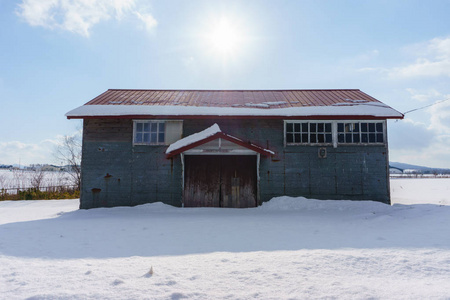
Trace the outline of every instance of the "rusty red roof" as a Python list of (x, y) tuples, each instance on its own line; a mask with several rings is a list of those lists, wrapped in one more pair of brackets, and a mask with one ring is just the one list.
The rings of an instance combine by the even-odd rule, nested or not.
[(303, 107), (308, 106), (327, 106), (339, 103), (348, 103), (348, 100), (364, 100), (368, 102), (379, 102), (378, 100), (357, 89), (304, 90), (146, 90), (124, 89), (110, 89), (85, 104), (87, 105), (147, 105), (170, 106), (174, 105), (189, 106), (214, 107), (248, 107), (271, 108)]
[(366, 118), (384, 119), (388, 118), (397, 119), (403, 118), (402, 114), (358, 89), (299, 90), (150, 90), (110, 89), (83, 105), (65, 114), (69, 118), (123, 118), (185, 118), (208, 117), (213, 116), (226, 118), (231, 117), (250, 118), (254, 117), (277, 118), (353, 118), (361, 119)]

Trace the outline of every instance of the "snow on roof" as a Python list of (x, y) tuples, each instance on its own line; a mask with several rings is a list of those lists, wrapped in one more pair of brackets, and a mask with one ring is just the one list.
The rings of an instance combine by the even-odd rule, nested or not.
[(267, 109), (259, 107), (218, 107), (196, 106), (153, 105), (84, 105), (68, 112), (65, 117), (69, 118), (102, 117), (127, 116), (133, 117), (142, 116), (256, 116), (265, 117), (269, 116), (278, 117), (341, 116), (353, 116), (385, 118), (403, 118), (403, 114), (388, 106), (380, 102), (349, 102), (345, 103), (338, 103), (327, 106), (309, 106), (299, 107), (273, 108)]
[(275, 155), (275, 152), (261, 147), (257, 145), (253, 144), (249, 142), (245, 142), (241, 139), (222, 132), (218, 125), (215, 124), (210, 127), (200, 132), (191, 135), (181, 139), (177, 141), (170, 145), (166, 151), (167, 158), (169, 158), (180, 153), (193, 148), (200, 145), (212, 140), (219, 138), (227, 140), (233, 143), (261, 154), (265, 156)]
[(221, 132), (221, 130), (217, 124), (215, 124), (210, 127), (200, 132), (190, 135), (175, 142), (170, 145), (166, 151), (166, 155), (174, 151), (186, 146), (205, 139), (214, 135), (220, 132)]
[(367, 94), (357, 89), (309, 90), (130, 90), (110, 89), (88, 102), (83, 106), (66, 113), (67, 118), (112, 117), (118, 116), (131, 118), (138, 117), (166, 117), (174, 118), (181, 116), (187, 118), (201, 116), (232, 117), (236, 116), (247, 117), (272, 117), (276, 118), (291, 117), (314, 117), (326, 116), (330, 119), (334, 116), (350, 117), (397, 118), (403, 118), (402, 114)]

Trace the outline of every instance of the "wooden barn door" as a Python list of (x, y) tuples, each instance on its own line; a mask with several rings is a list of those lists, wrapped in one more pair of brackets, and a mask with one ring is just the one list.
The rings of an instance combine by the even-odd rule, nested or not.
[(257, 182), (256, 171), (256, 156), (252, 155), (246, 156), (225, 156), (207, 155), (203, 156), (191, 155), (185, 155), (185, 184), (183, 197), (184, 207), (238, 207), (243, 208), (256, 206), (256, 186)]
[(203, 155), (205, 156), (189, 155), (185, 155), (185, 183), (183, 199), (185, 207), (219, 207), (220, 203), (220, 192), (218, 187), (220, 186), (220, 161), (215, 156)]

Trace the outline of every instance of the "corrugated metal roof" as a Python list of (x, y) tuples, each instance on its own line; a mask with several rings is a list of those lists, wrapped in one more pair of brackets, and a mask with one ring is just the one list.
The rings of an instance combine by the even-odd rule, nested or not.
[(303, 90), (146, 90), (110, 89), (82, 106), (70, 111), (65, 115), (69, 118), (94, 118), (98, 117), (109, 118), (205, 118), (213, 116), (223, 118), (293, 118), (350, 119), (402, 119), (404, 115), (372, 97), (357, 89)]
[(365, 100), (365, 102), (380, 102), (374, 98), (357, 89), (315, 90), (142, 90), (120, 89), (110, 89), (85, 104), (88, 105), (137, 105), (180, 106), (223, 107), (250, 107), (271, 109), (276, 108), (303, 107), (308, 106), (330, 106), (339, 103), (350, 103), (360, 100)]

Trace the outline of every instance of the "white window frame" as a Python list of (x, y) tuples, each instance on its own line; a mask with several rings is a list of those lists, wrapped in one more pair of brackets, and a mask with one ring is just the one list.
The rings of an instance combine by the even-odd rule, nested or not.
[[(284, 137), (283, 135), (284, 142), (284, 146), (323, 146), (332, 145), (335, 149), (338, 145), (345, 146), (378, 146), (387, 144), (387, 124), (386, 120), (284, 120)], [(331, 123), (332, 127), (332, 143), (287, 143), (287, 123)], [(338, 123), (359, 123), (359, 132), (360, 142), (356, 143), (338, 143)], [(383, 128), (382, 132), (383, 136), (383, 142), (369, 142), (365, 143), (361, 142), (361, 123), (382, 123)], [(310, 128), (308, 125), (308, 136)]]
[[(385, 145), (386, 143), (386, 121), (382, 120), (383, 121), (377, 120), (339, 120), (341, 121), (336, 121), (337, 144), (340, 145)], [(359, 142), (349, 142), (351, 143), (343, 142), (339, 142), (339, 141), (338, 123), (342, 123), (346, 124), (353, 123), (358, 123), (359, 125)], [(381, 142), (362, 142), (362, 133), (363, 135), (361, 124), (363, 123), (370, 124), (374, 124), (381, 123), (382, 125), (382, 130), (381, 132), (383, 136), (383, 141)], [(375, 136), (376, 134), (380, 132), (374, 131)], [(367, 135), (371, 132), (367, 131)], [(375, 126), (375, 130), (376, 130), (376, 124)]]
[[(302, 145), (300, 146), (310, 145), (314, 146), (315, 145), (333, 145), (334, 135), (334, 126), (333, 121), (327, 120), (285, 120), (284, 123), (284, 145), (295, 146)], [(305, 123), (308, 124), (308, 132), (303, 134), (308, 134), (308, 142), (297, 143), (293, 142), (294, 143), (288, 143), (287, 140), (287, 124), (289, 123), (296, 124), (300, 123), (301, 124)], [(320, 142), (311, 143), (310, 140), (311, 133), (309, 124), (311, 123), (317, 124), (322, 123), (326, 123), (331, 124), (331, 132), (325, 132), (322, 134), (331, 134), (332, 140), (331, 142), (327, 142), (319, 143)], [(318, 134), (317, 130), (315, 133)]]
[[(133, 120), (133, 132), (132, 141), (133, 145), (155, 146), (168, 145), (174, 142), (174, 141), (169, 140), (168, 133), (168, 128), (167, 123), (170, 122), (177, 122), (181, 123), (180, 133), (178, 138), (182, 138), (182, 133), (183, 121), (181, 120), (177, 120), (167, 119), (163, 120), (159, 119), (150, 119), (152, 120), (147, 119), (141, 120), (143, 119), (139, 119), (137, 120)], [(137, 124), (140, 123), (164, 123), (164, 142), (159, 142), (159, 126), (158, 124), (157, 136), (158, 142), (154, 143), (138, 142), (136, 142), (136, 134)]]

